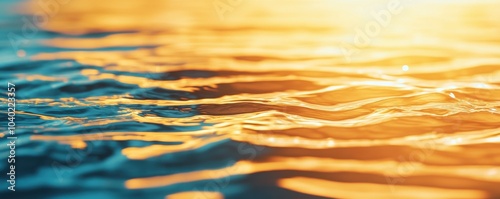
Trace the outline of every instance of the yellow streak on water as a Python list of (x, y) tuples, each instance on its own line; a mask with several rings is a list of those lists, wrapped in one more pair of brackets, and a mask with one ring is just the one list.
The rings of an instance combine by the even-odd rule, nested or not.
[[(297, 171), (313, 171), (322, 172), (326, 174), (334, 172), (347, 171), (363, 173), (383, 174), (389, 171), (397, 169), (400, 163), (392, 161), (368, 161), (346, 160), (338, 160), (322, 158), (307, 157), (291, 158), (275, 157), (263, 162), (254, 163), (247, 161), (240, 161), (230, 167), (214, 170), (205, 170), (186, 173), (182, 173), (165, 176), (160, 176), (145, 178), (141, 178), (128, 180), (125, 184), (127, 188), (134, 189), (138, 189), (168, 186), (173, 184), (212, 179), (221, 179), (228, 178), (234, 175), (239, 175), (270, 171), (274, 171), (290, 169)], [(415, 172), (405, 177), (410, 178), (414, 176), (439, 175), (445, 174), (454, 175), (459, 175), (467, 178), (484, 180), (498, 183), (500, 180), (499, 167), (475, 167), (465, 168), (446, 166), (423, 166)], [(454, 183), (452, 180), (445, 183)], [(384, 190), (391, 187), (383, 187)], [(378, 188), (383, 186), (378, 184)]]
[[(480, 191), (472, 190), (456, 190), (437, 188), (433, 188), (414, 186), (399, 186), (394, 188), (394, 191), (380, 192), (380, 190), (387, 189), (387, 187), (379, 184), (363, 183), (342, 183), (331, 181), (302, 177), (296, 177), (294, 178), (290, 178), (282, 179), (278, 182), (282, 187), (300, 192), (323, 197), (334, 198), (363, 198), (386, 199), (397, 198), (416, 199), (439, 198), (487, 198), (486, 194)], [(331, 188), (335, 186), (335, 190)]]
[(63, 77), (55, 77), (40, 75), (18, 75), (18, 78), (23, 79), (25, 79), (29, 81), (39, 80), (48, 81), (56, 81), (67, 82), (68, 80), (67, 78)]
[(164, 199), (179, 199), (196, 198), (200, 198), (219, 199), (224, 199), (224, 197), (221, 193), (213, 192), (198, 192), (192, 191), (194, 192), (183, 192), (170, 195), (169, 195)]

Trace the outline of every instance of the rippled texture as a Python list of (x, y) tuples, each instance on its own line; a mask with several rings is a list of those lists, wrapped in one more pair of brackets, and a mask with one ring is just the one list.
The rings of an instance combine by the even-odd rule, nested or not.
[[(1, 81), (14, 81), (17, 89), (18, 154), (19, 158), (18, 192), (14, 194), (2, 188), (0, 194), (9, 198), (19, 195), (34, 198), (163, 198), (171, 199), (263, 198), (500, 198), (500, 114), (500, 5), (498, 1), (400, 1), (400, 13), (391, 15), (388, 25), (380, 24), (372, 13), (387, 9), (390, 1), (295, 0), (283, 1), (248, 0), (234, 1), (177, 1), (173, 0), (123, 1), (70, 0), (51, 8), (45, 24), (15, 51), (7, 37), (2, 37)], [(48, 10), (34, 0), (15, 5), (17, 9), (3, 15), (2, 32), (23, 35), (23, 16), (31, 20), (33, 15)], [(379, 24), (380, 33), (367, 36), (368, 44), (356, 45), (358, 33), (374, 22)], [(1, 154), (7, 154), (6, 141), (2, 139)], [(3, 161), (1, 171), (7, 171)]]

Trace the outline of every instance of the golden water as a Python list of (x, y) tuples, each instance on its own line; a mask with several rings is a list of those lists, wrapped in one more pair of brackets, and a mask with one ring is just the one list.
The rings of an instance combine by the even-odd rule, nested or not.
[[(92, 112), (114, 108), (107, 118), (69, 114), (64, 117), (45, 114), (38, 115), (42, 120), (72, 122), (79, 128), (131, 124), (113, 131), (85, 134), (71, 133), (71, 127), (58, 134), (57, 126), (40, 130), (29, 138), (35, 142), (58, 141), (59, 145), (69, 145), (78, 150), (84, 150), (89, 143), (100, 141), (119, 152), (109, 165), (97, 164), (90, 167), (97, 171), (115, 169), (129, 174), (122, 178), (103, 177), (103, 181), (114, 179), (125, 193), (148, 193), (151, 198), (366, 198), (487, 198), (500, 197), (500, 48), (500, 1), (395, 1), (400, 12), (390, 15), (390, 22), (385, 26), (380, 24), (370, 12), (386, 10), (391, 1), (294, 0), (286, 1), (247, 0), (227, 1), (119, 1), (73, 0), (61, 6), (42, 28), (62, 36), (40, 39), (40, 45), (64, 50), (39, 52), (29, 56), (32, 61), (75, 60), (76, 64), (66, 66), (86, 79), (76, 83), (113, 81), (118, 85), (134, 85), (134, 89), (115, 94), (86, 94), (79, 96), (34, 97), (18, 101), (22, 104), (33, 104), (55, 107), (96, 107)], [(49, 74), (26, 74), (20, 78), (72, 84), (72, 78)], [(366, 37), (369, 44), (356, 46), (354, 38), (370, 24), (378, 24), (379, 32)], [(21, 7), (20, 12), (29, 14), (41, 9), (35, 2)], [(97, 173), (81, 171), (85, 174), (71, 177), (84, 182)], [(213, 3), (226, 8), (218, 13)], [(126, 144), (141, 140), (141, 145)]]

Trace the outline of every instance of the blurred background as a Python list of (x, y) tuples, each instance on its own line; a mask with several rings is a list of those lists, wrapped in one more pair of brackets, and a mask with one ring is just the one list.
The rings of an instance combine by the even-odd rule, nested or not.
[[(0, 2), (0, 80), (16, 84), (16, 173), (16, 193), (7, 189), (8, 183), (2, 180), (1, 198), (163, 198), (167, 199), (280, 198), (498, 198), (500, 177), (500, 36), (500, 1), (488, 0), (469, 1), (355, 0), (299, 0), (277, 1), (251, 0), (201, 0), (197, 1), (161, 0), (139, 1), (53, 0), (9, 1)], [(6, 126), (0, 135), (0, 158), (9, 156)], [(2, 97), (1, 114), (7, 114), (7, 99)], [(0, 171), (7, 173), (9, 165), (2, 159)]]

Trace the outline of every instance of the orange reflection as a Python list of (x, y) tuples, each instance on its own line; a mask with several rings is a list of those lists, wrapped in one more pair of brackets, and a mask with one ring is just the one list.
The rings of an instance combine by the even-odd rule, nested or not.
[(178, 199), (197, 198), (218, 199), (224, 199), (224, 197), (221, 193), (213, 192), (180, 192), (182, 193), (178, 193), (166, 196), (165, 199)]
[(378, 198), (382, 199), (395, 198), (420, 199), (435, 198), (487, 198), (487, 194), (483, 192), (474, 190), (459, 190), (436, 188), (413, 186), (395, 186), (392, 192), (387, 185), (364, 183), (342, 183), (331, 181), (302, 177), (296, 177), (292, 178), (283, 179), (278, 182), (281, 187), (299, 192), (322, 197), (335, 198)]
[(126, 156), (126, 157), (130, 159), (141, 160), (159, 156), (161, 155), (183, 151), (194, 149), (201, 147), (207, 144), (219, 141), (225, 139), (224, 137), (214, 137), (216, 138), (196, 139), (191, 139), (186, 141), (181, 144), (175, 145), (154, 145), (143, 147), (129, 147), (122, 150), (122, 154)]
[(68, 80), (67, 78), (63, 77), (53, 77), (41, 75), (18, 75), (18, 78), (25, 79), (29, 81), (39, 80), (46, 81), (58, 81), (67, 82)]
[[(381, 175), (378, 180), (381, 184), (374, 186), (373, 190), (381, 194), (390, 194), (387, 189), (397, 185), (386, 184), (385, 176), (392, 177), (386, 172), (391, 171), (397, 171), (401, 163), (394, 161), (369, 161), (347, 160), (338, 160), (325, 158), (305, 157), (290, 158), (282, 157), (274, 157), (262, 162), (240, 161), (231, 166), (219, 169), (195, 171), (191, 172), (174, 174), (166, 176), (159, 176), (144, 178), (131, 179), (125, 182), (125, 186), (130, 189), (141, 189), (168, 186), (179, 183), (192, 182), (213, 179), (226, 178), (237, 175), (246, 175), (261, 172), (278, 171), (282, 170), (311, 171), (321, 172), (325, 175), (332, 172), (354, 172)], [(412, 171), (410, 176), (402, 173), (395, 174), (410, 180), (413, 178), (418, 179), (418, 176), (460, 176), (464, 178), (479, 180), (486, 182), (500, 182), (500, 167), (481, 167), (481, 166), (465, 168), (449, 166), (422, 166)], [(460, 182), (442, 181), (447, 183), (447, 186), (455, 186), (460, 187), (464, 185)], [(424, 182), (415, 180), (415, 183), (421, 186), (428, 186)], [(358, 189), (348, 189), (354, 194)], [(410, 191), (411, 187), (402, 188)], [(475, 194), (479, 193), (484, 194), (478, 190)], [(341, 186), (348, 186), (347, 183)], [(435, 188), (429, 188), (430, 191)]]

